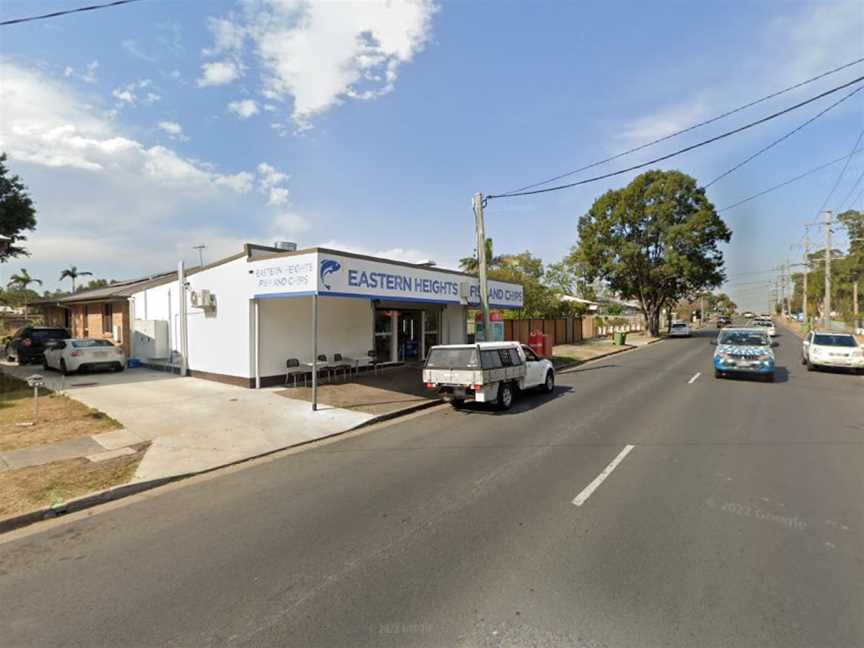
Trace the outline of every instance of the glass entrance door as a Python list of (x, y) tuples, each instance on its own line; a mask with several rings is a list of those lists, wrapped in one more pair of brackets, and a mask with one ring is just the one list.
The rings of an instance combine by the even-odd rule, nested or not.
[(375, 309), (374, 340), (374, 349), (376, 354), (376, 358), (379, 363), (391, 362), (395, 359), (392, 357), (393, 323), (392, 311)]

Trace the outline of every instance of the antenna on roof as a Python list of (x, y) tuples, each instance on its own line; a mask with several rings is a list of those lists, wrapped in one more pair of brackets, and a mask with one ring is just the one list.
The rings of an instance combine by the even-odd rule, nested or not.
[(204, 267), (203, 255), (203, 251), (207, 246), (204, 244), (200, 244), (192, 247), (197, 250), (199, 255), (199, 267)]

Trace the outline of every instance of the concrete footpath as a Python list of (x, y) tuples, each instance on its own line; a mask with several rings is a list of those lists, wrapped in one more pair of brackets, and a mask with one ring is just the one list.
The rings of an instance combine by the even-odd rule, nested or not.
[[(374, 418), (373, 414), (331, 407), (312, 412), (310, 403), (280, 396), (275, 389), (255, 390), (143, 369), (136, 369), (117, 374), (96, 374), (65, 377), (45, 371), (48, 387), (109, 415), (123, 425), (122, 429), (52, 444), (0, 453), (0, 465), (13, 469), (122, 449), (147, 441), (152, 442), (132, 478), (133, 483), (167, 478), (211, 469), (276, 450), (347, 431)], [(42, 371), (35, 368), (5, 365), (1, 370), (20, 378)]]

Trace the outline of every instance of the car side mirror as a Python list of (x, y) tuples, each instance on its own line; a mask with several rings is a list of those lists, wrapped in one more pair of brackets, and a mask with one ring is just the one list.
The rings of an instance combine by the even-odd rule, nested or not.
[(773, 341), (771, 344), (772, 347), (777, 347), (779, 346), (779, 342)]
[(804, 340), (803, 343), (804, 346), (809, 346), (810, 343), (809, 340)]

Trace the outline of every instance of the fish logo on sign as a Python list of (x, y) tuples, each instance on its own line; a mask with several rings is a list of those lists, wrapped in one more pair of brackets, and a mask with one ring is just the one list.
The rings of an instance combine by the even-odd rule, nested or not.
[(337, 272), (341, 269), (341, 265), (338, 261), (330, 259), (323, 259), (320, 264), (320, 270), (319, 275), (322, 283), (328, 290), (332, 287), (327, 280), (328, 276)]

